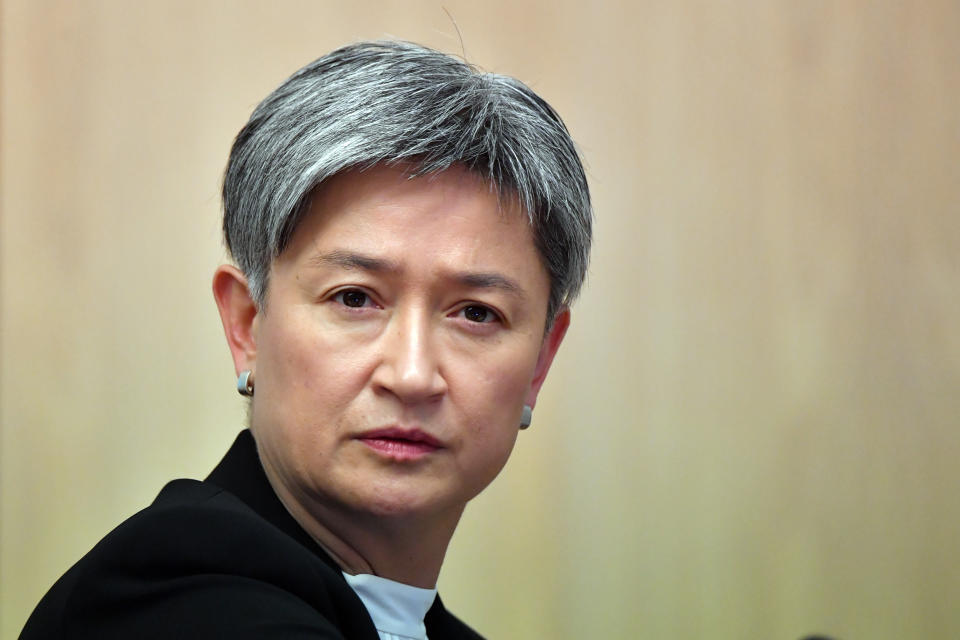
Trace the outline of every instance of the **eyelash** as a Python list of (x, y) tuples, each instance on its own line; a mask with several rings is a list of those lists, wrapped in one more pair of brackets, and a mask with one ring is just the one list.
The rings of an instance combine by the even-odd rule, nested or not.
[[(488, 305), (477, 303), (469, 303), (457, 310), (456, 314), (459, 318), (462, 314), (464, 319), (471, 324), (477, 325), (481, 325), (499, 323), (503, 324), (503, 319), (500, 314)], [(465, 314), (468, 309), (479, 309), (484, 311), (490, 316), (482, 321), (476, 321), (467, 319)]]
[[(372, 295), (364, 289), (357, 287), (348, 287), (337, 291), (328, 298), (347, 310), (358, 311), (368, 308), (379, 308)], [(498, 323), (503, 324), (504, 320), (501, 314), (493, 308), (486, 304), (471, 302), (460, 307), (453, 315), (457, 317), (462, 317), (468, 324), (477, 326)], [(485, 311), (488, 315), (483, 321), (470, 320), (465, 316), (467, 309), (476, 309)], [(358, 294), (364, 296), (363, 304), (359, 306), (348, 305), (343, 297), (349, 294)]]
[[(363, 289), (356, 287), (349, 287), (337, 291), (329, 298), (343, 307), (352, 310), (358, 310), (373, 307), (378, 307), (372, 295)], [(345, 302), (344, 296), (348, 294), (359, 294), (364, 296), (364, 304), (357, 306), (350, 305)]]

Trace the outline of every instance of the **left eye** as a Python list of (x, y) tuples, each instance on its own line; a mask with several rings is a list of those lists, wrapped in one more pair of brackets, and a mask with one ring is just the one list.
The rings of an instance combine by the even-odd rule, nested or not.
[(475, 323), (487, 323), (494, 322), (498, 319), (495, 313), (488, 307), (480, 305), (469, 305), (462, 309), (463, 316), (468, 320)]

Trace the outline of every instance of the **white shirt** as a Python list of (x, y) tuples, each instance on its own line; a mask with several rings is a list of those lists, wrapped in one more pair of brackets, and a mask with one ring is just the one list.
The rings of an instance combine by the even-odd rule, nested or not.
[(424, 623), (424, 617), (436, 598), (438, 590), (419, 588), (369, 574), (350, 575), (343, 573), (348, 584), (357, 593), (371, 617), (381, 640), (428, 640)]

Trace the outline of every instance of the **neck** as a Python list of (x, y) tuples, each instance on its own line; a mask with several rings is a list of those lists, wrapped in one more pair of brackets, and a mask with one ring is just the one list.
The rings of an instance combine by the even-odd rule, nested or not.
[(462, 512), (462, 507), (450, 513), (418, 515), (388, 516), (353, 512), (343, 513), (302, 497), (292, 495), (283, 484), (277, 481), (265, 464), (268, 479), (281, 502), (295, 520), (333, 559), (348, 575), (370, 574), (421, 588), (435, 588), (446, 551)]

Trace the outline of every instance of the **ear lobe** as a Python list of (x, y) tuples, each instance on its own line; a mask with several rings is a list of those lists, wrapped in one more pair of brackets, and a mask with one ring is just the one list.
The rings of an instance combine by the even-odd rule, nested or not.
[(526, 404), (533, 408), (536, 402), (537, 396), (544, 382), (550, 367), (569, 326), (570, 320), (570, 309), (565, 309), (558, 314), (543, 341), (535, 368), (531, 386), (526, 398)]
[(225, 334), (234, 362), (236, 373), (246, 370), (253, 370), (256, 357), (256, 342), (254, 332), (254, 322), (259, 309), (250, 295), (246, 278), (240, 270), (231, 265), (221, 265), (215, 272), (213, 280), (213, 292)]

